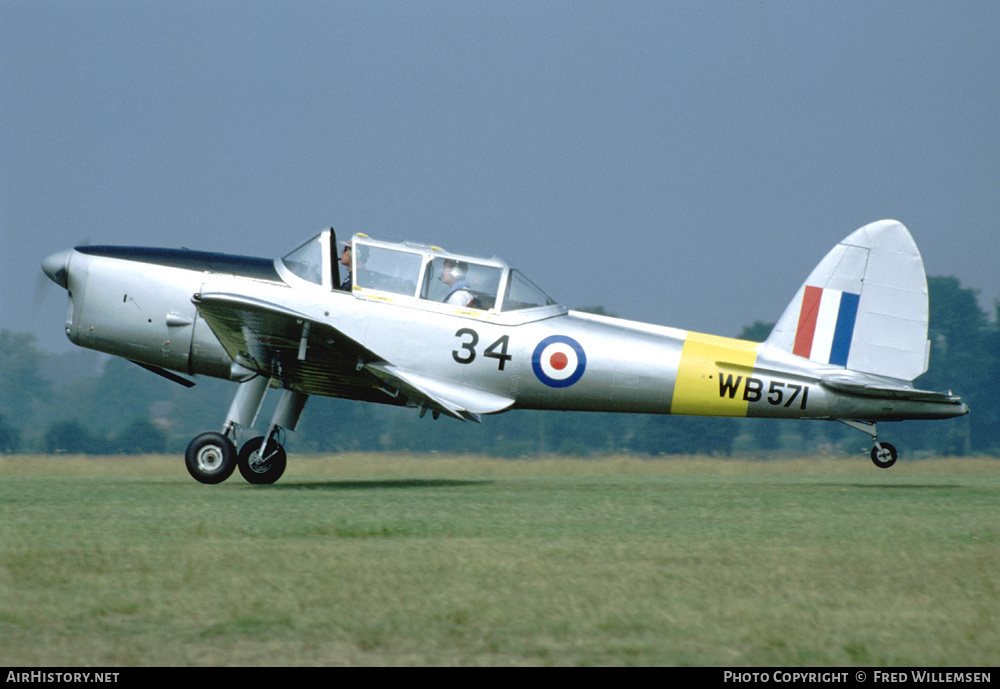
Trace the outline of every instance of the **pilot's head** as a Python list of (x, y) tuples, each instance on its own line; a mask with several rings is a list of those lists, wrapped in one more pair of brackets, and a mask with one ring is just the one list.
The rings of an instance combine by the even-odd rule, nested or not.
[[(350, 269), (352, 261), (352, 253), (355, 253), (352, 241), (348, 240), (339, 242), (341, 247), (340, 264)], [(356, 249), (357, 264), (362, 267), (367, 261), (370, 247), (364, 245), (359, 245)]]
[(449, 285), (452, 285), (460, 280), (465, 278), (468, 270), (467, 264), (463, 262), (450, 259), (446, 259), (443, 263), (441, 277), (441, 281)]

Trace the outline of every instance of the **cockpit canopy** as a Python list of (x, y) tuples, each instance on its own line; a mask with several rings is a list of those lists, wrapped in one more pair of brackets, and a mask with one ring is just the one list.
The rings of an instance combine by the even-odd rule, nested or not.
[[(565, 309), (524, 276), (497, 257), (488, 258), (454, 254), (438, 247), (408, 242), (392, 242), (377, 240), (357, 233), (348, 244), (352, 247), (350, 291), (358, 298), (376, 298), (383, 301), (400, 297), (416, 306), (447, 305), (465, 310), (470, 315), (488, 315), (532, 311), (532, 315), (547, 317), (549, 311), (565, 313)], [(341, 256), (332, 230), (326, 230), (277, 261), (279, 267), (301, 280), (332, 290), (341, 289), (338, 268)], [(544, 308), (545, 314), (533, 312)]]

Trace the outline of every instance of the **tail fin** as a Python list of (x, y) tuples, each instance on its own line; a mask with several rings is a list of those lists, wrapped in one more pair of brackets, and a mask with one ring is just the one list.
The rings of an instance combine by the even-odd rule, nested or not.
[(847, 369), (910, 381), (926, 371), (928, 355), (928, 295), (926, 278), (920, 253), (907, 229), (897, 221), (881, 220), (862, 227), (840, 242), (816, 267), (790, 303), (767, 339), (767, 344), (817, 362), (843, 366)]

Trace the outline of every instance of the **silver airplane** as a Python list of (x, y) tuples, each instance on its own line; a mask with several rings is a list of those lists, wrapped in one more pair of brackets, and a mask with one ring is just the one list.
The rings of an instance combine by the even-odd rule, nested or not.
[[(585, 411), (837, 420), (872, 435), (871, 461), (884, 469), (897, 462), (897, 449), (877, 437), (877, 421), (950, 418), (969, 412), (957, 395), (916, 389), (911, 382), (928, 368), (928, 288), (921, 255), (905, 226), (887, 219), (860, 228), (842, 241), (814, 268), (763, 344), (568, 310), (500, 259), (456, 254), (431, 245), (380, 241), (359, 233), (339, 246), (333, 229), (326, 229), (282, 258), (271, 260), (185, 250), (84, 245), (46, 257), (42, 270), (70, 294), (65, 333), (74, 344), (125, 358), (188, 387), (201, 375), (239, 383), (221, 431), (198, 434), (186, 449), (186, 468), (197, 481), (213, 484), (226, 480), (237, 466), (250, 483), (273, 483), (286, 467), (283, 430), (295, 430), (310, 394), (405, 406), (465, 421), (513, 409)], [(268, 388), (282, 390), (272, 418), (263, 435), (252, 430)], [(340, 284), (340, 264), (350, 270), (347, 282)]]

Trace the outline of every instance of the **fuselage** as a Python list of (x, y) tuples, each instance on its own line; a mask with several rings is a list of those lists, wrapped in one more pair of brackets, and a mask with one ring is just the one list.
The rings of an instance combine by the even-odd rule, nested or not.
[[(823, 384), (831, 375), (846, 376), (859, 385), (884, 383), (876, 377), (816, 363), (757, 343), (570, 311), (549, 303), (510, 312), (495, 308), (461, 309), (412, 294), (358, 287), (340, 292), (333, 277), (318, 281), (302, 280), (279, 261), (191, 251), (94, 246), (82, 247), (47, 258), (44, 271), (70, 293), (65, 333), (75, 344), (182, 374), (244, 381), (249, 363), (235, 360), (199, 312), (196, 294), (240, 294), (302, 315), (304, 321), (326, 325), (401, 370), (513, 400), (507, 408), (750, 417), (889, 420), (947, 418), (968, 412), (959, 401), (850, 394)], [(407, 403), (391, 391), (312, 381), (287, 383), (295, 392), (352, 398), (394, 404)], [(363, 367), (347, 361), (336, 381), (360, 374)], [(301, 360), (307, 361), (311, 350), (304, 336)]]

